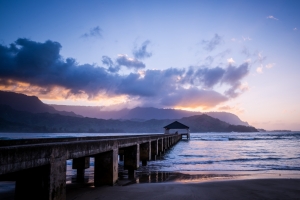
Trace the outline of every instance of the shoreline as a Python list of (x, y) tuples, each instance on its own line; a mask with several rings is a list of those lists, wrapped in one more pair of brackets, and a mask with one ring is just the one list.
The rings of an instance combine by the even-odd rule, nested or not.
[(157, 200), (180, 199), (247, 199), (251, 200), (256, 199), (300, 199), (300, 179), (288, 179), (282, 178), (280, 179), (254, 179), (213, 181), (193, 183), (166, 182), (160, 183), (151, 183), (133, 184), (126, 186), (120, 186), (108, 187), (110, 186), (96, 187), (91, 186), (89, 187), (79, 188), (72, 190), (67, 190), (67, 200), (99, 200), (97, 199), (110, 200), (112, 199), (117, 200), (137, 200), (141, 199), (146, 200), (159, 199)]
[(160, 199), (164, 200), (173, 199), (256, 199), (300, 199), (300, 171), (202, 171), (184, 172), (163, 172), (168, 177), (163, 181), (159, 181), (159, 173), (155, 172), (143, 173), (138, 173), (139, 176), (136, 182), (125, 180), (119, 180), (117, 184), (113, 187), (109, 186), (98, 187), (94, 187), (92, 183), (86, 183), (85, 186), (81, 185), (71, 184), (67, 187), (67, 200), (106, 199), (137, 199)]
[[(124, 185), (144, 183), (161, 183), (168, 182), (191, 183), (196, 183), (216, 181), (229, 180), (240, 180), (263, 179), (300, 179), (300, 171), (292, 170), (271, 170), (259, 171), (261, 170), (253, 171), (142, 171), (136, 170), (136, 179), (128, 179), (127, 170), (119, 170), (119, 176), (117, 185)], [(67, 184), (76, 183), (76, 170), (73, 171), (73, 176), (71, 169), (67, 176)], [(94, 179), (93, 174), (93, 170), (89, 171), (86, 171), (85, 178), (85, 183), (93, 183)]]
[[(164, 200), (173, 199), (259, 199), (300, 199), (300, 171), (184, 171), (182, 172), (138, 172), (136, 180), (130, 180), (125, 176), (119, 179), (115, 186), (110, 186), (94, 187), (92, 181), (89, 181), (87, 176), (85, 183), (79, 183), (71, 182), (67, 183), (67, 200), (106, 199), (144, 199), (160, 199)], [(8, 200), (14, 199), (14, 182), (0, 182), (0, 193), (1, 199)]]

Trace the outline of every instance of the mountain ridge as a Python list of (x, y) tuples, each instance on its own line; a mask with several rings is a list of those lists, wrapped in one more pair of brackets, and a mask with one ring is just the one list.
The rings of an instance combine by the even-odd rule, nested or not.
[[(66, 116), (55, 113), (33, 113), (25, 111), (18, 111), (7, 105), (0, 105), (0, 132), (33, 132), (56, 133), (62, 132), (81, 133), (89, 132), (94, 133), (111, 133), (115, 132), (122, 133), (163, 133), (163, 127), (175, 121), (170, 119), (164, 120), (160, 120), (154, 119), (141, 122), (127, 120), (123, 121), (117, 120), (110, 120), (91, 118), (82, 118), (71, 116)], [(191, 132), (258, 132), (254, 127), (231, 125), (227, 123), (211, 117), (207, 115), (203, 114), (176, 120), (190, 127)]]
[(8, 105), (17, 110), (21, 111), (25, 111), (33, 113), (44, 113), (46, 112), (51, 113), (55, 113), (67, 116), (70, 116), (83, 117), (72, 112), (64, 111), (59, 111), (57, 110), (53, 107), (49, 105), (43, 103), (38, 97), (34, 96), (29, 96), (24, 94), (18, 93), (13, 92), (3, 91), (0, 90), (0, 104), (7, 105)]
[(102, 111), (102, 107), (92, 106), (80, 106), (58, 105), (52, 105), (56, 109), (62, 111), (72, 111), (77, 114), (87, 117), (91, 117), (101, 119), (119, 119), (128, 120), (143, 121), (153, 119), (179, 119), (183, 117), (187, 117), (197, 115), (206, 114), (212, 117), (216, 118), (233, 125), (240, 125), (249, 126), (249, 124), (239, 119), (239, 117), (231, 113), (225, 112), (205, 112), (207, 113), (188, 111), (184, 110), (170, 109), (164, 109), (149, 107), (138, 107), (131, 109), (124, 109), (117, 111)]

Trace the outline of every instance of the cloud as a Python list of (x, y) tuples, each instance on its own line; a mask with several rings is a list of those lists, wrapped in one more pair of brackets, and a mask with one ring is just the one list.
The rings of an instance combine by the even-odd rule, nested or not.
[(257, 58), (260, 63), (264, 61), (264, 59), (265, 61), (267, 57), (262, 55), (262, 53), (258, 53), (257, 56), (259, 58)]
[[(258, 66), (256, 69), (256, 72), (261, 74), (262, 72), (263, 74), (263, 69), (264, 67), (262, 63), (259, 68)], [(275, 63), (270, 63), (265, 66), (267, 69), (270, 69), (274, 67), (275, 65)]]
[(230, 53), (231, 53), (231, 49), (227, 49), (217, 54), (215, 57), (218, 57), (223, 58)]
[[(102, 66), (87, 64), (78, 64), (74, 58), (68, 58), (64, 59), (60, 54), (61, 47), (60, 43), (48, 40), (42, 43), (21, 38), (9, 46), (4, 46), (0, 44), (0, 89), (9, 90), (13, 90), (26, 93), (39, 94), (44, 96), (51, 95), (52, 98), (56, 95), (61, 95), (60, 98), (67, 98), (76, 96), (85, 97), (92, 99), (104, 97), (125, 99), (140, 105), (152, 104), (158, 107), (170, 106), (195, 107), (209, 108), (235, 97), (245, 91), (242, 87), (241, 81), (248, 73), (249, 69), (248, 62), (238, 66), (230, 65), (224, 68), (218, 67), (211, 68), (206, 66), (194, 66), (187, 69), (169, 68), (163, 70), (145, 69), (145, 65), (141, 62), (134, 58), (130, 58), (125, 55), (119, 55), (115, 61), (107, 56), (102, 57)], [(132, 73), (120, 75), (118, 72), (121, 65), (135, 70)], [(229, 88), (223, 93), (217, 92), (213, 88), (219, 84), (223, 84), (225, 88)]]
[(270, 63), (266, 65), (266, 68), (269, 69), (273, 68), (275, 65), (275, 63)]
[(213, 63), (214, 59), (215, 58), (211, 56), (207, 56), (205, 59), (206, 62), (210, 65)]
[(231, 87), (227, 90), (225, 91), (225, 95), (226, 95), (231, 98), (235, 98), (247, 90), (244, 90), (240, 81), (249, 73), (249, 63), (246, 62), (238, 67), (232, 66), (230, 65), (227, 69), (222, 79), (222, 83), (226, 83), (230, 85)]
[(280, 20), (274, 17), (275, 16), (270, 15), (271, 16), (267, 16), (267, 19)]
[(227, 62), (231, 64), (236, 62), (232, 59), (234, 58), (230, 58), (226, 60), (228, 61)]
[(131, 73), (127, 76), (123, 78), (119, 86), (118, 85), (117, 93), (123, 94), (127, 94), (139, 96), (154, 97), (163, 96), (167, 93), (174, 91), (176, 88), (182, 84), (180, 77), (184, 77), (185, 71), (186, 70), (173, 68), (171, 68), (164, 70), (145, 70), (142, 76), (140, 73)]
[(178, 106), (182, 107), (195, 108), (201, 107), (204, 109), (210, 108), (228, 100), (228, 98), (221, 94), (215, 91), (211, 90), (200, 90), (196, 88), (192, 88), (188, 89), (180, 89), (176, 90), (176, 92), (168, 94), (168, 95), (164, 97), (161, 101), (162, 105), (169, 107), (174, 107)]
[(263, 68), (261, 67), (257, 67), (256, 72), (259, 73), (263, 73)]
[(43, 43), (36, 42), (26, 39), (19, 39), (8, 47), (0, 45), (0, 78), (3, 80), (10, 80), (27, 83), (33, 86), (37, 86), (51, 89), (56, 86), (60, 86), (70, 90), (71, 93), (79, 94), (83, 91), (91, 95), (107, 88), (110, 87), (112, 80), (116, 81), (121, 77), (111, 74), (109, 74), (105, 68), (87, 64), (80, 65), (76, 63), (76, 60), (72, 58), (63, 59), (60, 54), (61, 45), (57, 42), (54, 42), (49, 40)]
[(222, 81), (223, 83), (227, 83), (231, 85), (235, 85), (237, 83), (249, 73), (249, 67), (248, 63), (244, 63), (238, 67), (232, 66), (230, 65), (226, 70), (224, 75), (223, 76)]
[(135, 70), (145, 68), (145, 64), (143, 62), (139, 61), (138, 60), (133, 58), (130, 58), (126, 55), (122, 54), (120, 54), (116, 60), (116, 62), (120, 65), (125, 66), (130, 69), (137, 69)]
[(219, 45), (223, 42), (223, 38), (217, 34), (215, 34), (213, 38), (210, 40), (203, 40), (202, 43), (204, 45), (204, 49), (208, 51), (212, 51), (213, 50)]
[(108, 67), (113, 66), (113, 62), (111, 58), (107, 56), (102, 56), (102, 63), (105, 65), (110, 66)]
[(249, 37), (246, 37), (242, 36), (243, 41), (250, 41), (253, 40)]
[(248, 57), (252, 56), (251, 55), (251, 54), (248, 48), (244, 46), (241, 52), (243, 54), (247, 56)]
[(198, 77), (200, 81), (199, 82), (206, 88), (211, 88), (220, 82), (221, 79), (225, 72), (225, 70), (219, 67), (214, 67), (216, 68), (206, 68), (198, 69), (196, 73), (197, 79)]
[(107, 56), (102, 56), (102, 63), (107, 66), (108, 66), (108, 71), (114, 73), (118, 72), (121, 68), (121, 66), (119, 65), (115, 65), (111, 58)]
[(90, 29), (89, 32), (83, 34), (81, 37), (85, 38), (92, 37), (97, 37), (102, 38), (102, 29), (98, 26), (95, 27)]
[(151, 41), (148, 40), (144, 41), (140, 47), (135, 47), (133, 51), (133, 54), (136, 59), (142, 59), (147, 58), (152, 56), (152, 53), (147, 51), (147, 48), (150, 43), (150, 42)]
[(298, 29), (296, 27), (292, 30), (297, 31)]
[(227, 49), (221, 52), (216, 54), (217, 55), (211, 56), (212, 55), (207, 56), (204, 60), (206, 65), (211, 65), (215, 62), (222, 62), (223, 58), (229, 54), (230, 54), (231, 50), (229, 49)]

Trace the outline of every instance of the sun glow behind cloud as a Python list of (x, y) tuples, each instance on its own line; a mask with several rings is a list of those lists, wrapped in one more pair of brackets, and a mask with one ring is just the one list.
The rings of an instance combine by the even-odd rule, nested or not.
[[(234, 60), (230, 57), (229, 64), (225, 67), (192, 66), (187, 69), (186, 68), (146, 69), (146, 65), (137, 59), (124, 54), (119, 54), (116, 59), (111, 58), (107, 56), (102, 57), (103, 66), (99, 66), (95, 64), (78, 64), (75, 59), (71, 58), (63, 59), (60, 53), (61, 46), (59, 42), (48, 41), (40, 43), (26, 39), (18, 39), (11, 47), (0, 46), (3, 50), (0, 52), (5, 61), (0, 61), (2, 68), (0, 67), (1, 77), (0, 85), (2, 89), (20, 92), (31, 95), (39, 96), (42, 99), (52, 101), (54, 100), (59, 101), (66, 99), (68, 103), (73, 102), (82, 102), (85, 98), (91, 105), (95, 102), (102, 106), (124, 105), (128, 106), (137, 105), (147, 105), (155, 107), (179, 107), (209, 109), (214, 107), (221, 103), (237, 97), (245, 91), (241, 89), (241, 81), (249, 72), (249, 63), (245, 62), (239, 66), (234, 66)], [(205, 41), (205, 45), (210, 51), (221, 43), (222, 38), (216, 34), (214, 38), (210, 41)], [(128, 74), (119, 74), (120, 67), (127, 67)], [(225, 92), (217, 91), (217, 85), (221, 85), (225, 86)], [(142, 57), (143, 51), (139, 51), (136, 57)]]

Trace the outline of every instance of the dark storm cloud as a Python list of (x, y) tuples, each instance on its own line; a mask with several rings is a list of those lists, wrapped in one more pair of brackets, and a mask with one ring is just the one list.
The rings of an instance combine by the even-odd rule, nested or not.
[(225, 69), (218, 67), (212, 68), (208, 68), (204, 66), (202, 67), (190, 67), (189, 69), (183, 78), (183, 83), (188, 83), (192, 85), (198, 86), (199, 85), (203, 86), (205, 88), (213, 88), (216, 84), (220, 83), (220, 82), (222, 78), (225, 73)]
[(219, 67), (214, 67), (216, 68), (209, 68), (199, 69), (197, 72), (201, 78), (200, 78), (203, 83), (205, 87), (210, 88), (211, 88), (215, 85), (220, 82), (221, 79), (225, 72), (225, 70)]
[(225, 83), (229, 84), (231, 86), (226, 92), (225, 90), (225, 95), (230, 96), (228, 97), (234, 98), (241, 94), (242, 91), (239, 91), (239, 89), (241, 85), (241, 79), (243, 79), (249, 72), (249, 65), (248, 63), (244, 63), (238, 67), (233, 66), (229, 66), (226, 71), (222, 79), (222, 82)]
[(172, 92), (177, 87), (175, 86), (179, 83), (178, 81), (178, 77), (180, 77), (184, 75), (185, 70), (182, 70), (174, 68), (168, 68), (170, 69), (162, 70), (146, 70), (143, 78), (140, 78), (140, 74), (132, 73), (123, 79), (117, 91), (120, 93), (124, 93), (132, 95), (153, 96), (165, 95), (164, 93)]
[[(0, 44), (0, 86), (9, 86), (16, 85), (21, 82), (29, 84), (31, 86), (37, 86), (41, 87), (40, 93), (46, 94), (50, 92), (57, 86), (65, 88), (72, 94), (78, 94), (85, 93), (92, 97), (99, 94), (116, 95), (128, 95), (131, 97), (137, 97), (146, 102), (156, 102), (162, 106), (186, 106), (189, 104), (195, 107), (200, 106), (207, 107), (214, 106), (221, 102), (225, 101), (229, 98), (233, 98), (239, 95), (242, 91), (240, 90), (241, 80), (248, 74), (249, 70), (248, 63), (244, 63), (238, 67), (229, 65), (227, 68), (214, 67), (216, 68), (200, 67), (192, 67), (185, 69), (170, 68), (162, 70), (153, 70), (149, 69), (142, 71), (135, 71), (146, 67), (143, 63), (135, 59), (129, 58), (125, 55), (121, 55), (114, 61), (106, 55), (102, 57), (103, 66), (92, 65), (88, 64), (78, 64), (75, 59), (71, 58), (64, 59), (60, 54), (61, 46), (58, 42), (48, 41), (41, 43), (25, 39), (19, 39), (9, 46), (4, 46)], [(230, 88), (223, 94), (217, 92), (212, 89), (218, 84), (225, 84)], [(132, 73), (125, 75), (118, 74), (121, 65), (135, 70)]]
[(152, 56), (152, 53), (147, 51), (147, 47), (150, 43), (149, 39), (148, 41), (147, 39), (145, 42), (144, 41), (140, 47), (135, 47), (134, 51), (133, 49), (133, 54), (135, 58), (140, 59), (142, 59), (147, 58)]
[(117, 64), (120, 65), (124, 66), (130, 69), (141, 69), (145, 68), (145, 64), (143, 62), (139, 61), (136, 59), (129, 58), (128, 56), (124, 55), (119, 55), (117, 59), (116, 60)]
[(225, 93), (226, 96), (233, 98), (237, 97), (242, 92), (239, 89), (241, 85), (241, 81), (249, 72), (249, 67), (248, 63), (245, 63), (237, 67), (230, 65), (226, 68), (222, 68), (218, 67), (212, 68), (202, 67), (198, 68), (194, 67), (190, 67), (189, 69), (184, 75), (181, 82), (182, 84), (186, 84), (186, 83), (190, 84), (194, 86), (200, 86), (205, 89), (211, 89), (215, 86), (219, 84), (225, 84), (229, 86), (230, 87)]
[(217, 34), (215, 34), (213, 38), (210, 40), (203, 40), (202, 43), (204, 45), (204, 49), (208, 51), (211, 51), (215, 49), (216, 47), (217, 46), (221, 44), (223, 40), (222, 37)]
[(161, 101), (162, 105), (170, 107), (179, 105), (185, 107), (197, 107), (202, 106), (200, 107), (206, 108), (213, 107), (219, 104), (228, 100), (229, 99), (225, 96), (215, 91), (211, 90), (204, 90), (196, 88), (192, 88), (186, 89), (181, 88), (177, 90), (176, 91), (176, 92), (171, 93), (163, 97)]
[(238, 90), (241, 84), (242, 83), (238, 82), (234, 84), (233, 83), (232, 87), (231, 87), (227, 90), (225, 91), (225, 95), (229, 97), (234, 98), (240, 95), (240, 92)]
[(102, 38), (102, 29), (98, 26), (95, 27), (90, 29), (89, 32), (83, 34), (81, 37), (87, 38), (90, 37), (98, 37)]
[(240, 67), (230, 66), (228, 67), (222, 79), (222, 82), (227, 83), (231, 85), (234, 85), (247, 75), (249, 72), (249, 67), (248, 63), (245, 63), (239, 66)]
[(113, 66), (113, 62), (111, 58), (107, 56), (102, 56), (102, 63), (105, 65), (110, 66), (108, 67)]
[(23, 82), (42, 87), (48, 87), (61, 86), (71, 90), (72, 93), (79, 93), (80, 91), (84, 91), (88, 93), (95, 93), (100, 90), (104, 90), (112, 84), (115, 85), (112, 81), (117, 81), (120, 77), (116, 75), (109, 74), (105, 68), (88, 64), (78, 65), (74, 59), (68, 57), (65, 61), (60, 55), (61, 46), (58, 42), (54, 42), (49, 40), (44, 43), (35, 42), (27, 39), (18, 39), (15, 43), (7, 47), (0, 45), (0, 78), (6, 80), (11, 80)]
[(121, 66), (119, 65), (115, 65), (111, 58), (107, 56), (102, 56), (102, 63), (107, 66), (108, 66), (108, 71), (113, 73), (117, 73), (121, 68)]

